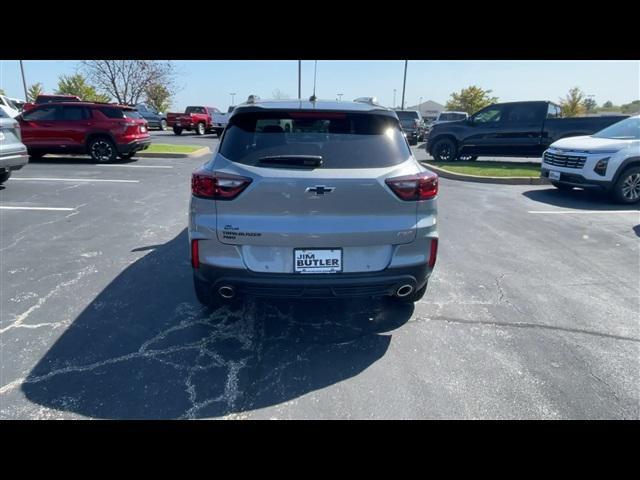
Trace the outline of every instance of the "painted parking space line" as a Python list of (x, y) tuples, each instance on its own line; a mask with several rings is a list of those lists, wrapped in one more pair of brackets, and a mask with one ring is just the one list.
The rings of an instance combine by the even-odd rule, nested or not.
[(115, 183), (140, 183), (140, 180), (132, 180), (110, 179), (91, 179), (83, 178), (85, 179), (73, 178), (59, 178), (37, 177), (14, 177), (9, 180), (14, 181), (50, 181), (73, 182), (81, 182), (92, 183), (96, 182)]
[(59, 207), (37, 207), (15, 206), (10, 206), (0, 205), (0, 210), (20, 210), (22, 211), (26, 210), (33, 211), (75, 211), (77, 208)]
[(173, 166), (159, 165), (129, 165), (109, 164), (98, 164), (95, 166), (104, 167), (108, 167), (131, 168), (146, 168), (167, 169), (171, 169), (175, 168)]
[(636, 210), (550, 210), (546, 211), (528, 211), (528, 213), (533, 214), (632, 214), (639, 215), (640, 211)]

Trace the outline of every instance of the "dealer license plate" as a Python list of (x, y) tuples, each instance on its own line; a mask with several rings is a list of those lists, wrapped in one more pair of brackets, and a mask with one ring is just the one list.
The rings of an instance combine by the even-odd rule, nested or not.
[(306, 274), (325, 273), (338, 273), (342, 271), (342, 249), (294, 249), (294, 272)]

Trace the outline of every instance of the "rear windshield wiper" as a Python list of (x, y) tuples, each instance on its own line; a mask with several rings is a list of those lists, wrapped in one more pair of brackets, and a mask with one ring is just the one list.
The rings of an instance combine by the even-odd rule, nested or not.
[(318, 167), (322, 166), (323, 162), (322, 156), (306, 155), (278, 155), (276, 156), (269, 156), (263, 157), (258, 160), (258, 164), (264, 164), (286, 166), (313, 167)]

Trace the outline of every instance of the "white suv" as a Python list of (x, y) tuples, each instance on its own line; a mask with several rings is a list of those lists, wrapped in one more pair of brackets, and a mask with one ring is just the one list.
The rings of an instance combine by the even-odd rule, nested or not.
[(549, 179), (554, 186), (563, 190), (570, 190), (575, 187), (584, 188), (596, 188), (610, 193), (618, 202), (630, 204), (640, 201), (640, 116), (634, 116), (616, 123), (590, 136), (568, 137), (555, 142), (543, 153), (541, 176)]

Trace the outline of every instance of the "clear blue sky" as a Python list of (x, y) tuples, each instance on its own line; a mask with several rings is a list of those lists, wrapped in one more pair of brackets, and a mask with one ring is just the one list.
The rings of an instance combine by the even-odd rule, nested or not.
[[(493, 90), (493, 94), (503, 101), (545, 99), (556, 101), (574, 86), (578, 86), (588, 94), (593, 95), (598, 104), (610, 100), (615, 104), (627, 103), (640, 98), (640, 61), (409, 61), (405, 105), (416, 105), (420, 97), (444, 104), (451, 93), (473, 84)], [(297, 61), (175, 61), (181, 88), (174, 100), (171, 110), (181, 110), (188, 105), (206, 104), (226, 110), (231, 101), (230, 92), (236, 93), (236, 103), (243, 102), (250, 93), (269, 99), (277, 88), (293, 98), (297, 97)], [(393, 102), (393, 88), (397, 89), (397, 104), (401, 101), (404, 61), (318, 61), (317, 94), (319, 98), (334, 99), (338, 93), (344, 93), (343, 100), (351, 100), (360, 96), (377, 96), (381, 104), (391, 106)], [(41, 61), (29, 60), (24, 62), (27, 83), (41, 82), (48, 94), (56, 88), (58, 75), (75, 73), (77, 61)], [(11, 97), (24, 98), (18, 61), (12, 60), (0, 60), (0, 87)], [(314, 61), (303, 61), (302, 96), (307, 97), (312, 94)]]

